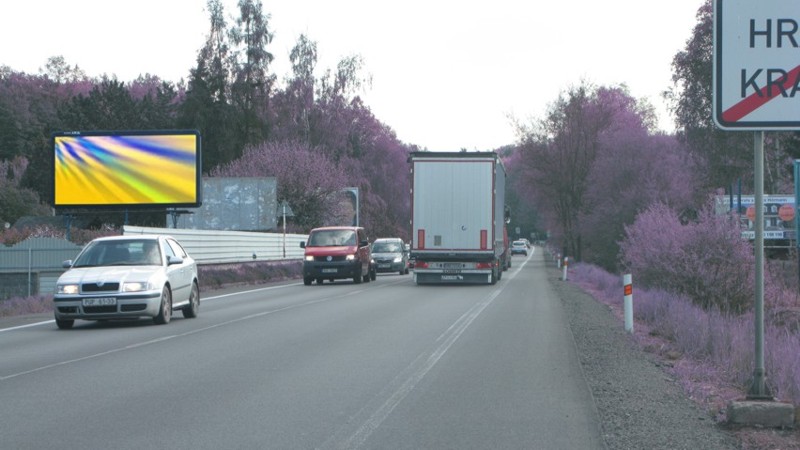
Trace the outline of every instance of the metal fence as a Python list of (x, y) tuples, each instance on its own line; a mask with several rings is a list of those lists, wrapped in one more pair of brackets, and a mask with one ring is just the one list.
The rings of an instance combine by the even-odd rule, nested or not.
[(16, 296), (29, 296), (38, 294), (52, 293), (57, 279), (64, 270), (62, 265), (65, 260), (74, 258), (83, 247), (62, 239), (41, 237), (28, 239), (10, 247), (0, 247), (0, 300)]
[[(219, 264), (261, 261), (296, 260), (303, 258), (303, 251), (299, 244), (307, 239), (307, 235), (274, 233), (140, 227), (124, 226), (123, 235), (148, 234), (167, 234), (176, 238), (199, 264)], [(76, 258), (82, 247), (64, 239), (52, 238), (31, 238), (10, 247), (0, 246), (0, 300), (18, 296), (28, 296), (42, 294), (54, 294), (56, 279), (64, 272), (63, 261)]]

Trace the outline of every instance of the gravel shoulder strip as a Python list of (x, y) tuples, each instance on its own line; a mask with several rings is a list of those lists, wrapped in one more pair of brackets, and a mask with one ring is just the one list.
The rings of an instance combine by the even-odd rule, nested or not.
[(574, 284), (560, 280), (561, 271), (548, 268), (548, 281), (559, 296), (567, 314), (586, 380), (594, 397), (600, 417), (603, 436), (608, 449), (662, 449), (667, 450), (690, 449), (738, 449), (741, 445), (736, 437), (713, 420), (710, 413), (702, 410), (696, 403), (689, 399), (675, 379), (659, 367), (659, 362), (639, 347), (624, 331), (624, 327), (605, 305), (597, 301)]

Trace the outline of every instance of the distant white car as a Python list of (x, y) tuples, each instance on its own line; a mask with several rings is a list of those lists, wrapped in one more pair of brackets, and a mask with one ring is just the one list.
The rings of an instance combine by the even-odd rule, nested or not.
[(512, 241), (511, 252), (512, 255), (517, 254), (522, 254), (526, 256), (527, 256), (528, 252), (528, 247), (524, 240), (522, 240)]
[(115, 236), (99, 238), (88, 243), (75, 259), (64, 261), (64, 267), (68, 269), (58, 279), (54, 296), (54, 314), (57, 327), (67, 330), (73, 326), (76, 319), (89, 320), (132, 319), (151, 316), (156, 324), (165, 324), (170, 322), (173, 310), (181, 310), (185, 318), (193, 318), (198, 316), (200, 301), (197, 264), (173, 237), (161, 235), (138, 235), (134, 236)]

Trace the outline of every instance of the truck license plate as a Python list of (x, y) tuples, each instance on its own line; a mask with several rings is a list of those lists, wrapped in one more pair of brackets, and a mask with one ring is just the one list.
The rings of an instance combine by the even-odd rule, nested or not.
[(86, 298), (82, 300), (83, 306), (105, 306), (116, 305), (116, 298), (110, 297), (105, 298)]
[(322, 273), (337, 273), (337, 268), (323, 268), (322, 271)]

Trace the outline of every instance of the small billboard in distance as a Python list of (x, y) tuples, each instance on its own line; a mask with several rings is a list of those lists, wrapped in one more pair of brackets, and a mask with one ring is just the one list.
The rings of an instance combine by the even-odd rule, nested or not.
[(88, 131), (57, 132), (53, 134), (54, 158), (54, 206), (58, 208), (84, 207), (199, 207), (202, 203), (200, 134), (193, 130), (153, 131)]

